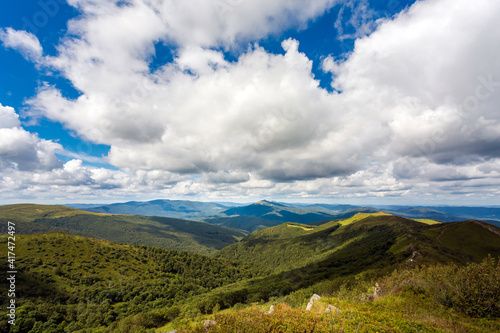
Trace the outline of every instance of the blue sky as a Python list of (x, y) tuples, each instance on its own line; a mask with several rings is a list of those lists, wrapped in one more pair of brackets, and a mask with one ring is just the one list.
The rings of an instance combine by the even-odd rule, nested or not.
[(500, 183), (500, 61), (497, 57), (500, 41), (495, 22), (500, 18), (500, 5), (488, 0), (478, 2), (443, 0), (403, 1), (333, 0), (298, 1), (194, 0), (180, 3), (172, 0), (93, 1), (87, 0), (44, 0), (25, 3), (3, 2), (0, 6), (0, 186), (4, 203), (29, 202), (49, 203), (100, 202), (162, 198), (251, 201), (263, 198), (279, 200), (395, 204), (498, 204)]

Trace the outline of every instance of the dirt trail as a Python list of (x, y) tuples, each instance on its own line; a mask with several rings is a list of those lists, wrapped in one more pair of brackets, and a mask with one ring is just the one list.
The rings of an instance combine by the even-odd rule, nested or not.
[(437, 237), (436, 239), (438, 240), (441, 245), (443, 245), (440, 239), (440, 238), (443, 234), (449, 227), (450, 226), (446, 226)]

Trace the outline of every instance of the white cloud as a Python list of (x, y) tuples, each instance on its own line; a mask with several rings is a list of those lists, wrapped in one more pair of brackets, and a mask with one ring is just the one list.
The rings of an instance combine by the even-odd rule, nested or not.
[(25, 131), (21, 126), (18, 116), (12, 107), (4, 106), (0, 105), (0, 170), (11, 168), (22, 170), (47, 170), (58, 166), (61, 164), (55, 155), (56, 149), (61, 149), (60, 145), (51, 141), (41, 139), (36, 135)]
[[(346, 39), (354, 39), (363, 37), (371, 33), (376, 28), (377, 24), (376, 19), (378, 15), (375, 10), (371, 9), (367, 0), (348, 0), (342, 2), (338, 15), (334, 25), (337, 31), (338, 36), (337, 38), (342, 41)], [(346, 32), (347, 29), (350, 33)], [(350, 31), (354, 30), (354, 32)]]
[(333, 70), (336, 76), (333, 86), (342, 91), (350, 106), (365, 110), (366, 121), (388, 127), (391, 141), (387, 149), (392, 154), (416, 156), (422, 155), (443, 162), (457, 160), (462, 155), (499, 156), (498, 144), (500, 117), (498, 111), (500, 103), (500, 63), (495, 50), (500, 49), (500, 32), (494, 27), (500, 14), (500, 4), (489, 1), (476, 2), (439, 0), (417, 2), (406, 12), (401, 13), (396, 19), (386, 21), (371, 35), (356, 41), (355, 50), (345, 62), (333, 64), (330, 57), (324, 64), (324, 68)]
[(19, 127), (21, 124), (18, 116), (13, 108), (8, 106), (4, 106), (0, 103), (0, 128), (6, 128)]
[(168, 37), (179, 45), (186, 46), (217, 47), (221, 45), (228, 48), (232, 48), (240, 44), (266, 37), (271, 34), (278, 33), (289, 28), (306, 26), (307, 21), (320, 15), (339, 1), (333, 0), (293, 1), (281, 0), (272, 1), (260, 0), (215, 0), (177, 1), (171, 0), (169, 1), (151, 1), (151, 5), (157, 10), (166, 24)]
[[(215, 51), (198, 49), (184, 49), (177, 61), (146, 77), (132, 76), (123, 82), (133, 89), (119, 100), (110, 99), (116, 86), (104, 87), (97, 93), (92, 89), (74, 101), (65, 100), (52, 86), (43, 88), (31, 105), (50, 118), (63, 122), (89, 140), (110, 145), (109, 162), (119, 167), (134, 167), (140, 169), (162, 169), (183, 173), (196, 173), (226, 171), (247, 172), (252, 171), (265, 177), (284, 180), (313, 178), (348, 173), (359, 166), (360, 151), (352, 148), (369, 139), (362, 136), (355, 141), (342, 133), (354, 128), (340, 126), (347, 116), (335, 96), (329, 96), (313, 78), (311, 73), (312, 63), (304, 54), (298, 52), (298, 42), (286, 39), (283, 43), (286, 55), (272, 55), (256, 45), (234, 63), (225, 62), (221, 54)], [(137, 88), (133, 84), (141, 79), (148, 84)], [(367, 147), (376, 142), (376, 138), (370, 136)], [(196, 76), (185, 72), (186, 67), (192, 69)], [(135, 89), (140, 91), (134, 95)]]
[[(70, 1), (86, 15), (69, 23), (70, 35), (58, 47), (59, 55), (45, 58), (46, 64), (59, 70), (83, 94), (76, 100), (65, 99), (55, 86), (44, 85), (29, 103), (32, 112), (62, 123), (86, 140), (112, 146), (106, 161), (122, 169), (117, 171), (84, 167), (76, 161), (55, 169), (33, 182), (47, 184), (56, 178), (65, 180), (57, 186), (80, 186), (112, 194), (150, 192), (149, 187), (164, 195), (203, 193), (208, 196), (308, 195), (357, 197), (364, 196), (404, 196), (416, 198), (423, 193), (443, 195), (467, 185), (480, 187), (485, 178), (495, 184), (499, 176), (495, 163), (499, 159), (500, 107), (500, 30), (496, 29), (500, 8), (500, 3), (486, 0), (475, 1), (451, 0), (419, 1), (396, 17), (379, 22), (374, 32), (356, 40), (355, 48), (345, 61), (335, 62), (333, 57), (326, 57), (322, 68), (333, 73), (336, 92), (330, 93), (320, 87), (312, 74), (312, 63), (298, 48), (298, 42), (292, 39), (283, 41), (284, 55), (271, 54), (257, 44), (247, 43), (291, 27), (302, 27), (333, 5), (336, 1), (144, 1), (136, 0), (120, 7), (108, 2)], [(175, 59), (154, 71), (149, 68), (156, 43), (176, 44)], [(370, 33), (372, 14), (362, 0), (350, 24), (358, 28), (356, 37)], [(221, 51), (248, 47), (235, 62), (229, 62)], [(3, 122), (16, 125), (16, 118), (10, 115)], [(487, 191), (477, 190), (486, 197)]]
[(37, 37), (31, 33), (25, 31), (21, 31), (15, 30), (11, 28), (0, 29), (0, 39), (3, 43), (6, 48), (12, 48), (18, 50), (22, 54), (25, 59), (35, 62), (39, 62), (42, 58), (43, 50), (39, 41)]

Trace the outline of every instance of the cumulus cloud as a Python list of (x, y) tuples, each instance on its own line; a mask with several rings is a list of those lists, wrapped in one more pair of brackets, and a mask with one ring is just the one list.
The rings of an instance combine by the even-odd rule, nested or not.
[(41, 45), (37, 37), (31, 33), (25, 31), (21, 31), (15, 30), (11, 28), (0, 29), (0, 39), (3, 43), (6, 48), (10, 48), (18, 50), (23, 56), (27, 60), (35, 62), (39, 62), (42, 58), (43, 50)]
[(167, 27), (167, 34), (170, 39), (183, 46), (219, 47), (232, 48), (236, 47), (240, 44), (259, 39), (290, 28), (299, 27), (305, 27), (308, 21), (322, 14), (339, 1), (332, 0), (295, 1), (279, 0), (274, 1), (258, 0), (251, 1), (241, 0), (215, 0), (177, 1), (172, 0), (168, 1), (151, 1), (152, 5), (159, 13)]
[(492, 28), (500, 14), (500, 4), (484, 1), (472, 5), (466, 1), (441, 1), (420, 1), (394, 19), (380, 24), (377, 30), (369, 36), (356, 41), (355, 51), (344, 63), (334, 63), (330, 57), (324, 64), (324, 68), (332, 70), (335, 76), (334, 87), (342, 91), (352, 107), (364, 108), (367, 121), (385, 126), (391, 136), (387, 150), (391, 155), (424, 156), (439, 163), (460, 163), (464, 156), (478, 155), (484, 157), (498, 157), (498, 145), (500, 116), (497, 109), (500, 104), (500, 62), (494, 51), (500, 47), (500, 34), (497, 29)]
[[(56, 86), (45, 84), (29, 102), (29, 112), (60, 122), (86, 140), (112, 146), (106, 160), (122, 170), (87, 169), (73, 161), (46, 175), (47, 179), (70, 179), (84, 186), (118, 192), (125, 188), (139, 191), (151, 186), (167, 193), (185, 194), (218, 192), (244, 196), (263, 194), (337, 196), (410, 196), (421, 192), (444, 193), (454, 186), (478, 185), (487, 178), (493, 183), (500, 177), (495, 164), (500, 156), (500, 57), (500, 30), (496, 28), (500, 10), (500, 3), (486, 0), (475, 1), (453, 0), (418, 1), (399, 15), (373, 23), (374, 14), (363, 1), (350, 1), (343, 4), (354, 11), (348, 23), (357, 28), (354, 36), (341, 31), (341, 38), (357, 38), (354, 50), (342, 62), (328, 56), (321, 66), (333, 74), (333, 94), (322, 89), (312, 73), (312, 62), (299, 48), (298, 40), (286, 39), (282, 44), (285, 54), (271, 54), (254, 41), (292, 27), (299, 29), (337, 3), (333, 1), (174, 1), (136, 0), (126, 3), (81, 0), (70, 2), (84, 14), (68, 23), (69, 34), (58, 47), (58, 55), (45, 58), (45, 65), (58, 69), (82, 94), (75, 100), (66, 99)], [(157, 43), (173, 46), (173, 60), (155, 69), (149, 68)], [(31, 59), (43, 55), (33, 38), (24, 36), (17, 48), (31, 49)], [(223, 50), (242, 50), (235, 61), (226, 60)], [(10, 124), (9, 131), (18, 126), (11, 114), (0, 121)], [(21, 40), (21, 35), (5, 30), (2, 41), (11, 35)], [(427, 183), (448, 184), (431, 190)], [(337, 22), (337, 29), (344, 27), (342, 20)]]
[[(206, 173), (222, 171), (253, 172), (267, 178), (278, 180), (304, 179), (345, 174), (360, 166), (359, 141), (363, 141), (367, 148), (376, 142), (376, 137), (365, 138), (361, 133), (356, 141), (341, 133), (357, 128), (340, 126), (348, 115), (339, 103), (337, 96), (331, 96), (318, 86), (311, 73), (312, 63), (304, 54), (299, 52), (297, 41), (291, 39), (283, 41), (284, 55), (269, 54), (262, 47), (254, 46), (233, 63), (225, 62), (221, 53), (211, 50), (185, 49), (174, 62), (163, 67), (153, 74), (142, 77), (137, 75), (122, 80), (122, 84), (129, 84), (132, 90), (119, 100), (110, 99), (116, 86), (104, 87), (97, 93), (93, 88), (76, 100), (67, 100), (53, 87), (45, 86), (30, 103), (34, 109), (55, 120), (63, 122), (89, 140), (110, 145), (109, 162), (119, 167), (134, 167), (140, 169), (162, 169), (182, 173)], [(206, 56), (206, 67), (200, 66), (200, 52)], [(137, 87), (133, 83), (142, 81), (147, 84)], [(134, 94), (136, 88), (140, 93)]]
[(8, 128), (19, 127), (21, 124), (19, 117), (15, 112), (14, 108), (8, 106), (4, 106), (0, 104), (0, 128)]
[(48, 170), (60, 165), (60, 162), (55, 155), (55, 151), (62, 148), (60, 145), (51, 141), (41, 139), (36, 135), (26, 131), (22, 128), (18, 117), (13, 108), (0, 105), (0, 169), (12, 168), (20, 170), (28, 170), (32, 171), (41, 170)]

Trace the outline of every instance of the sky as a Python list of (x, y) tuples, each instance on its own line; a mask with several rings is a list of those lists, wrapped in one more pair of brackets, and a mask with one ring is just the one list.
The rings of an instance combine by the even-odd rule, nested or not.
[(281, 201), (367, 204), (460, 205), (500, 205), (500, 2), (496, 0), (273, 0), (40, 0), (36, 1), (3, 1), (0, 5), (0, 204), (23, 203), (107, 203), (131, 200), (170, 199), (253, 202), (262, 199)]

